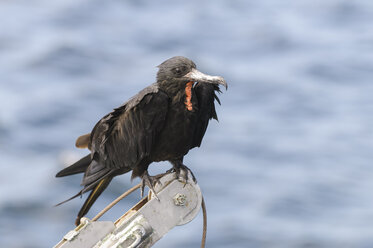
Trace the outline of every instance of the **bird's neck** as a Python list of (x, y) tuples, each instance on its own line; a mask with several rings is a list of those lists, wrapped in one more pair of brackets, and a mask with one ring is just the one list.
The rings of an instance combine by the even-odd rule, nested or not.
[(162, 90), (172, 99), (173, 104), (182, 104), (184, 105), (186, 110), (191, 111), (193, 111), (195, 106), (194, 107), (192, 99), (193, 93), (193, 86), (194, 82), (190, 81), (185, 84), (176, 84), (178, 83), (172, 84), (164, 84), (160, 83), (159, 85)]

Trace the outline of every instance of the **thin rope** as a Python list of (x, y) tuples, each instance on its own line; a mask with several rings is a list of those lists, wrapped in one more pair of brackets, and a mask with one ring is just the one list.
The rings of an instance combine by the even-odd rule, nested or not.
[(206, 239), (207, 231), (207, 214), (205, 202), (203, 196), (202, 197), (202, 202), (201, 206), (202, 204), (203, 220), (203, 231), (201, 244), (201, 248), (205, 248)]
[(141, 187), (141, 183), (139, 183), (127, 191), (125, 192), (108, 205), (95, 216), (92, 220), (92, 221), (96, 221), (97, 220), (104, 214), (120, 201), (126, 197), (137, 189)]

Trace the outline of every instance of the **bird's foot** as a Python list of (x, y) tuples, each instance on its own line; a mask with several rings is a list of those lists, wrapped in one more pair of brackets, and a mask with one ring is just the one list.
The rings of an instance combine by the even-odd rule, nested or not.
[(174, 166), (173, 168), (166, 172), (174, 172), (176, 173), (176, 177), (186, 185), (187, 181), (188, 183), (189, 175), (189, 171), (191, 175), (194, 182), (195, 183), (197, 183), (197, 181), (193, 173), (188, 167), (183, 164), (179, 164), (178, 166)]
[(145, 171), (141, 178), (142, 178), (141, 185), (141, 197), (143, 197), (144, 193), (145, 186), (147, 186), (157, 200), (159, 201), (159, 199), (154, 189), (154, 187), (157, 183), (161, 184), (160, 179), (162, 177), (166, 174), (165, 173), (153, 176), (150, 176), (147, 171)]

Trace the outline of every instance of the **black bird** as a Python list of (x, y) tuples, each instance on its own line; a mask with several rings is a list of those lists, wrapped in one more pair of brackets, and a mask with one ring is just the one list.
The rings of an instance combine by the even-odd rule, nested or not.
[(91, 192), (77, 215), (76, 226), (80, 223), (80, 218), (86, 214), (95, 201), (108, 185), (114, 176), (126, 173), (132, 170), (132, 179), (139, 176), (142, 180), (142, 193), (146, 184), (153, 192), (153, 186), (157, 179), (156, 176), (149, 176), (147, 169), (151, 162), (170, 161), (177, 175), (187, 180), (187, 168), (183, 163), (183, 158), (190, 149), (200, 146), (210, 119), (218, 119), (215, 109), (214, 100), (221, 104), (215, 92), (220, 92), (218, 85), (228, 86), (221, 76), (209, 76), (198, 71), (194, 62), (185, 57), (177, 56), (167, 60), (158, 66), (157, 81), (144, 89), (128, 101), (105, 116), (95, 125), (91, 133), (80, 136), (75, 143), (78, 148), (87, 148), (92, 152), (70, 166), (57, 173), (56, 178), (84, 172), (82, 183), (83, 189), (74, 196), (64, 202), (72, 199), (90, 190)]

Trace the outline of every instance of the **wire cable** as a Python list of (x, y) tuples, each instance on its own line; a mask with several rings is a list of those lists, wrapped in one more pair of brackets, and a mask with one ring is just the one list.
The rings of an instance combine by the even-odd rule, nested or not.
[(201, 206), (202, 204), (203, 220), (203, 231), (201, 244), (201, 248), (205, 248), (206, 239), (207, 231), (207, 212), (205, 202), (203, 196), (202, 197), (202, 202)]
[(92, 220), (92, 221), (96, 221), (97, 220), (104, 214), (120, 201), (126, 197), (137, 189), (141, 187), (141, 183), (139, 183), (127, 191), (125, 192), (108, 205), (95, 216)]

